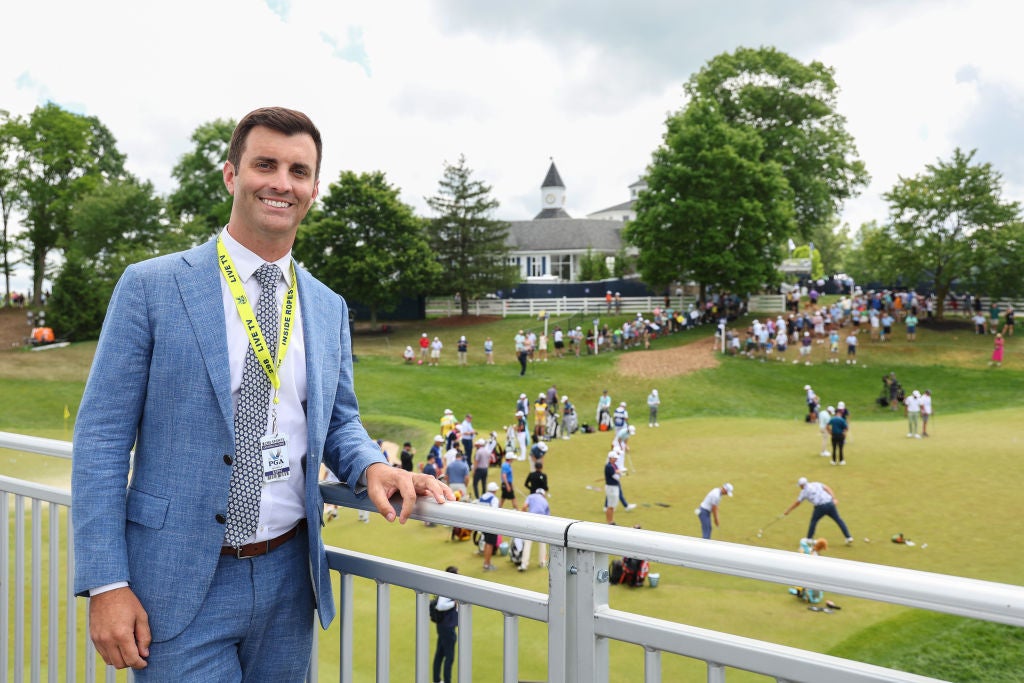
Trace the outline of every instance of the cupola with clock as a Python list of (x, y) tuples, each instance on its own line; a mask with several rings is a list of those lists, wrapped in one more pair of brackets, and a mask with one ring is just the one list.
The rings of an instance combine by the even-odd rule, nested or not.
[(570, 218), (569, 214), (564, 210), (565, 198), (565, 186), (552, 158), (549, 169), (541, 186), (541, 211), (534, 219), (553, 218)]

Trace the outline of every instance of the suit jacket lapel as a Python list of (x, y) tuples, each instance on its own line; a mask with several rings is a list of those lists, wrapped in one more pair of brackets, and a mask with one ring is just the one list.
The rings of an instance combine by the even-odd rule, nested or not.
[(217, 263), (215, 239), (182, 254), (183, 264), (176, 276), (180, 294), (214, 390), (223, 416), (231, 433), (233, 433), (233, 411), (231, 398), (230, 372), (220, 280), (221, 274)]

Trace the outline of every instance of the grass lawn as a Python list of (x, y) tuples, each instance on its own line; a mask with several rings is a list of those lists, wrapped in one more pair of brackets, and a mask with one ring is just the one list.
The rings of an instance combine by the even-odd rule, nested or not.
[[(637, 427), (623, 489), (636, 511), (618, 511), (617, 521), (678, 534), (699, 535), (699, 524), (692, 511), (711, 488), (728, 480), (736, 486), (735, 497), (724, 500), (715, 539), (792, 550), (806, 531), (810, 509), (806, 504), (758, 538), (755, 534), (796, 499), (798, 476), (825, 482), (836, 491), (841, 512), (857, 541), (845, 548), (837, 528), (826, 518), (816, 534), (830, 539), (830, 556), (1018, 584), (1024, 553), (1015, 542), (1024, 526), (1013, 504), (1024, 481), (1018, 414), (1024, 391), (1024, 353), (1017, 338), (1009, 338), (1003, 368), (988, 367), (992, 338), (973, 335), (967, 321), (920, 329), (916, 343), (898, 337), (888, 344), (871, 344), (863, 334), (858, 365), (824, 363), (825, 347), (815, 346), (812, 366), (786, 362), (725, 358), (717, 367), (688, 374), (644, 378), (619, 371), (622, 359), (641, 350), (531, 364), (523, 378), (512, 356), (511, 338), (520, 327), (540, 328), (536, 320), (518, 318), (463, 325), (457, 319), (400, 324), (387, 335), (359, 331), (354, 339), (356, 384), (364, 420), (373, 437), (414, 442), (422, 461), (444, 409), (473, 414), (478, 431), (499, 430), (510, 421), (520, 391), (532, 398), (554, 384), (576, 404), (581, 421), (592, 421), (598, 395), (607, 387), (614, 401), (625, 400)], [(612, 588), (612, 606), (690, 624), (957, 680), (1013, 680), (969, 677), (948, 663), (961, 657), (954, 642), (1003, 653), (1020, 670), (1021, 629), (977, 625), (965, 620), (830, 594), (844, 609), (829, 615), (809, 612), (780, 586), (657, 565), (662, 580), (656, 589)], [(48, 353), (0, 353), (0, 381), (18, 400), (0, 415), (0, 430), (68, 439), (94, 344), (80, 344)], [(464, 575), (484, 576), (470, 544), (449, 542), (447, 530), (415, 524), (388, 526), (379, 516), (361, 525), (352, 510), (324, 528), (328, 544), (441, 568), (455, 563)], [(604, 520), (599, 481), (610, 439), (600, 432), (553, 443), (546, 461), (555, 515), (593, 521)], [(844, 400), (852, 412), (846, 467), (833, 467), (821, 456), (817, 427), (804, 423), (803, 385), (811, 384), (828, 405)], [(931, 389), (936, 412), (927, 439), (907, 439), (903, 416), (877, 406), (882, 375), (894, 370), (906, 389)], [(474, 680), (494, 680), (500, 667), (491, 656), (500, 646), (501, 616), (474, 612)], [(412, 594), (394, 590), (392, 669), (395, 680), (411, 679), (413, 630), (400, 614), (412, 608)], [(68, 464), (51, 458), (2, 452), (3, 473), (56, 485), (67, 485)], [(366, 677), (373, 669), (374, 585), (358, 581), (356, 667)], [(523, 679), (543, 679), (545, 669), (544, 630), (537, 624), (520, 625), (520, 671)], [(446, 346), (440, 367), (404, 366), (399, 353), (423, 332), (440, 336)], [(613, 645), (611, 681), (635, 681), (643, 661), (640, 648)], [(546, 592), (546, 575), (537, 569), (521, 574), (504, 562), (487, 579)], [(663, 664), (665, 680), (702, 678), (704, 666), (666, 655)], [(337, 652), (336, 628), (321, 643), (321, 679), (331, 681)], [(709, 335), (706, 328), (657, 340), (655, 349), (682, 348)], [(648, 429), (645, 400), (652, 387), (662, 395), (661, 427)], [(454, 346), (462, 333), (471, 341), (470, 366), (456, 367)], [(488, 335), (495, 340), (497, 366), (483, 366), (482, 341)], [(913, 548), (889, 542), (898, 532), (915, 541)], [(730, 682), (765, 679), (730, 671)], [(518, 482), (527, 474), (526, 463), (515, 463)], [(921, 653), (939, 649), (951, 656), (926, 658)], [(64, 406), (73, 414), (65, 425)]]

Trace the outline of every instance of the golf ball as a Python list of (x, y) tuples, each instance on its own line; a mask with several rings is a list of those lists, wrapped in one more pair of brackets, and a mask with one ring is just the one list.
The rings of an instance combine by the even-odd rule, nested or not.
[(870, 539), (866, 537), (864, 539), (865, 544), (866, 543), (870, 543)]
[(927, 548), (928, 544), (927, 543), (923, 543), (921, 547), (922, 549)]

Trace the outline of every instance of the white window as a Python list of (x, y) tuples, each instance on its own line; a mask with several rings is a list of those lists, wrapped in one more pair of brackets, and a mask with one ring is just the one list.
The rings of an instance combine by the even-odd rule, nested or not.
[(560, 280), (565, 281), (571, 281), (572, 277), (572, 256), (568, 254), (559, 254), (551, 256), (551, 274), (555, 276)]
[(541, 256), (537, 257), (531, 256), (527, 258), (527, 273), (529, 277), (541, 277), (547, 275), (547, 256)]

